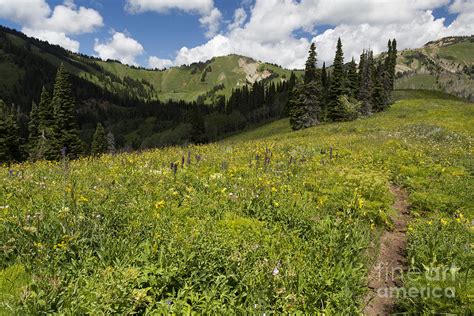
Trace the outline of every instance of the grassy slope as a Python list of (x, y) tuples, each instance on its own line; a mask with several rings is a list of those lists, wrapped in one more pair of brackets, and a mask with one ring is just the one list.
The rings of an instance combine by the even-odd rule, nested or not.
[[(239, 65), (239, 60), (243, 57), (235, 55), (228, 55), (230, 56), (217, 57), (205, 64), (211, 66), (212, 71), (208, 73), (204, 82), (200, 81), (204, 67), (193, 74), (192, 67), (187, 66), (170, 68), (164, 71), (149, 71), (133, 69), (125, 65), (114, 62), (98, 62), (101, 66), (122, 78), (126, 75), (138, 80), (145, 79), (152, 83), (155, 88), (159, 93), (159, 98), (163, 100), (169, 99), (190, 101), (196, 100), (198, 96), (202, 95), (209, 91), (218, 84), (225, 84), (225, 89), (219, 93), (229, 97), (233, 89), (246, 83), (246, 75), (243, 70)], [(279, 81), (284, 77), (288, 78), (292, 72), (269, 64), (256, 62), (278, 76), (274, 81)]]
[[(57, 67), (63, 62), (69, 72), (79, 76), (111, 91), (123, 90), (127, 87), (117, 82), (113, 82), (106, 76), (101, 75), (95, 68), (91, 67), (89, 63), (97, 63), (107, 71), (121, 79), (127, 76), (140, 81), (144, 79), (152, 84), (156, 92), (156, 97), (162, 100), (170, 99), (192, 101), (205, 94), (219, 84), (225, 84), (225, 89), (218, 93), (229, 97), (233, 88), (246, 83), (246, 75), (239, 63), (240, 56), (232, 55), (215, 58), (205, 64), (212, 66), (212, 71), (207, 74), (205, 82), (201, 82), (201, 76), (204, 69), (196, 65), (176, 67), (163, 71), (148, 70), (132, 68), (126, 65), (114, 61), (104, 62), (70, 53), (61, 58), (41, 50), (32, 44), (31, 49), (33, 53), (44, 58)], [(9, 75), (0, 77), (0, 84), (4, 84), (9, 87), (18, 80), (18, 76), (26, 70), (8, 62), (4, 54), (0, 49), (0, 71)], [(278, 83), (284, 77), (289, 78), (291, 71), (272, 65), (248, 59), (244, 57), (244, 59), (257, 64), (257, 68), (262, 67), (277, 75), (273, 80)], [(13, 34), (7, 33), (8, 38), (12, 40), (15, 45), (25, 46), (25, 40)], [(198, 70), (193, 72), (193, 68)]]
[[(396, 89), (419, 89), (440, 90), (466, 98), (474, 98), (474, 83), (472, 79), (463, 72), (463, 68), (474, 64), (474, 41), (465, 40), (465, 41), (445, 46), (430, 46), (417, 49), (405, 50), (399, 53), (397, 71), (403, 73), (411, 74), (403, 77), (396, 81)], [(429, 63), (433, 63), (437, 68), (433, 70), (433, 66)]]
[[(436, 265), (447, 266), (455, 262), (461, 269), (454, 279), (436, 285), (456, 287), (456, 298), (400, 300), (400, 308), (407, 311), (472, 312), (472, 279), (465, 275), (472, 262), (472, 229), (469, 225), (474, 214), (472, 146), (474, 109), (472, 105), (453, 100), (439, 99), (422, 91), (422, 98), (398, 101), (388, 112), (353, 122), (325, 125), (292, 133), (286, 121), (279, 121), (219, 143), (199, 147), (177, 148), (75, 161), (65, 170), (61, 164), (40, 163), (12, 166), (22, 174), (9, 176), (6, 168), (0, 169), (1, 241), (4, 251), (0, 258), (1, 278), (16, 276), (12, 290), (0, 289), (12, 294), (1, 308), (10, 313), (60, 311), (66, 313), (110, 312), (127, 313), (155, 310), (180, 313), (192, 310), (208, 313), (294, 311), (354, 314), (361, 310), (365, 290), (365, 279), (374, 249), (373, 241), (382, 227), (390, 227), (388, 216), (393, 201), (388, 188), (391, 181), (409, 190), (413, 218), (408, 230), (408, 253), (415, 267), (420, 269), (436, 260)], [(169, 162), (178, 162), (190, 152), (191, 164), (173, 174), (169, 169)], [(19, 306), (21, 285), (30, 289)], [(420, 287), (428, 281), (422, 278), (406, 285)], [(333, 160), (329, 156), (329, 147), (333, 147)]]

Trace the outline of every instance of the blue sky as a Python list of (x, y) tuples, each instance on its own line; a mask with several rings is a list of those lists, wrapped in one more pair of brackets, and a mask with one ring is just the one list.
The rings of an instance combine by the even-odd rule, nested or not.
[[(474, 24), (462, 22), (474, 16), (473, 0), (399, 0), (399, 5), (394, 7), (395, 1), (385, 3), (375, 0), (364, 0), (365, 9), (355, 1), (325, 0), (162, 0), (35, 0), (0, 0), (0, 24), (23, 31), (29, 35), (48, 40), (73, 50), (77, 48), (82, 53), (107, 58), (111, 56), (124, 62), (147, 66), (152, 65), (150, 58), (166, 66), (176, 65), (205, 59), (221, 54), (238, 53), (291, 67), (299, 67), (304, 60), (308, 44), (313, 41), (319, 44), (321, 61), (330, 61), (333, 46), (338, 36), (343, 39), (346, 54), (356, 56), (362, 45), (368, 45), (376, 51), (382, 51), (389, 37), (398, 37), (402, 47), (416, 47), (441, 36), (474, 33)], [(55, 9), (60, 6), (77, 15), (77, 27), (64, 26), (60, 16), (50, 17)], [(215, 16), (210, 23), (217, 26), (216, 31), (206, 35), (211, 26), (201, 20), (207, 16)], [(229, 25), (234, 21), (238, 8), (244, 17), (231, 30)], [(81, 7), (96, 15), (81, 15)], [(115, 45), (110, 41), (116, 32), (124, 36), (117, 36)], [(116, 50), (129, 44), (130, 48), (123, 51)], [(378, 16), (388, 15), (385, 21)], [(136, 5), (136, 10), (130, 9), (131, 4)], [(386, 38), (380, 38), (381, 33), (386, 33)], [(379, 9), (380, 15), (372, 14)], [(188, 7), (194, 1), (194, 8)], [(44, 9), (41, 16), (39, 7)], [(181, 50), (185, 46), (189, 50)]]

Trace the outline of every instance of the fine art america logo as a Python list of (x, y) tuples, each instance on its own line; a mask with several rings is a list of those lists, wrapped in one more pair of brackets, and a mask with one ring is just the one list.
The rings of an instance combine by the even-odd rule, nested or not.
[[(451, 286), (436, 286), (436, 284), (442, 285), (452, 283), (456, 280), (457, 274), (460, 270), (454, 263), (450, 266), (437, 266), (433, 265), (427, 266), (423, 266), (422, 270), (412, 265), (407, 272), (402, 267), (389, 268), (389, 264), (380, 263), (376, 268), (378, 272), (378, 283), (382, 282), (385, 286), (378, 287), (377, 292), (377, 296), (385, 298), (413, 298), (417, 297), (434, 298), (454, 298), (456, 294), (455, 288)], [(428, 283), (432, 286), (401, 287), (396, 285), (407, 284), (412, 284), (419, 280), (427, 281), (419, 283)], [(395, 286), (389, 286), (393, 284)]]

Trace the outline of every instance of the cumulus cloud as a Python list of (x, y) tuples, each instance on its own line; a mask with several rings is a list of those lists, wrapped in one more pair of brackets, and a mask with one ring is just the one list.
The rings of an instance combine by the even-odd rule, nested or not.
[(215, 8), (210, 11), (210, 13), (200, 18), (199, 21), (203, 27), (205, 27), (207, 30), (205, 34), (208, 38), (212, 38), (214, 36), (219, 32), (220, 24), (220, 23), (222, 19), (222, 15), (220, 11), (216, 8)]
[(214, 0), (127, 0), (125, 8), (129, 12), (134, 14), (152, 11), (162, 13), (166, 13), (174, 10), (178, 10), (190, 13), (202, 15), (199, 20), (201, 24), (206, 30), (205, 35), (209, 38), (211, 38), (219, 32), (222, 16), (221, 12), (214, 6)]
[(79, 51), (79, 42), (72, 39), (67, 35), (88, 33), (92, 32), (97, 28), (103, 25), (103, 20), (101, 15), (95, 10), (83, 7), (77, 7), (72, 0), (66, 0), (63, 5), (58, 5), (51, 9), (45, 0), (29, 0), (27, 4), (23, 1), (9, 0), (0, 0), (0, 17), (13, 21), (22, 25), (22, 32), (30, 36), (36, 37), (43, 40), (46, 40), (53, 44), (57, 44), (73, 51)]
[(247, 18), (247, 14), (244, 8), (239, 8), (234, 11), (234, 16), (233, 21), (228, 27), (229, 30), (232, 31), (240, 27), (242, 27), (245, 22)]
[(142, 45), (134, 39), (120, 32), (114, 32), (113, 36), (107, 42), (102, 43), (96, 38), (94, 46), (94, 51), (104, 60), (111, 59), (118, 60), (126, 64), (133, 65), (137, 65), (135, 58), (143, 53), (144, 50)]
[(191, 12), (196, 12), (200, 13), (205, 14), (211, 11), (214, 7), (213, 0), (191, 0), (193, 1), (185, 0), (127, 0), (126, 8), (129, 12), (134, 13), (140, 13), (148, 11), (165, 12), (175, 9)]
[(174, 66), (174, 62), (172, 60), (168, 59), (162, 59), (158, 57), (154, 56), (150, 56), (148, 60), (148, 67), (154, 69), (163, 69), (168, 68)]
[[(256, 0), (251, 9), (249, 19), (244, 9), (237, 9), (234, 13), (234, 19), (228, 25), (227, 33), (217, 35), (204, 44), (193, 48), (182, 47), (177, 53), (174, 63), (178, 65), (201, 61), (217, 56), (235, 53), (278, 64), (290, 68), (303, 68), (311, 40), (317, 44), (319, 62), (332, 63), (337, 39), (340, 36), (343, 42), (346, 60), (359, 56), (362, 49), (370, 47), (376, 53), (386, 50), (388, 38), (396, 38), (401, 49), (420, 46), (431, 40), (450, 35), (470, 35), (474, 29), (474, 2), (470, 0), (405, 0), (391, 1), (369, 0), (356, 1), (336, 0)], [(458, 15), (451, 25), (444, 26), (445, 18), (434, 18), (432, 10), (448, 5), (450, 12)], [(313, 38), (299, 37), (294, 35), (303, 30), (314, 34), (317, 25), (334, 25), (321, 34), (315, 34)]]

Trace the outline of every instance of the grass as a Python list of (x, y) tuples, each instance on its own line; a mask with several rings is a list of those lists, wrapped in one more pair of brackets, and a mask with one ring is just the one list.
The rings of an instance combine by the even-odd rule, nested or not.
[(438, 53), (440, 57), (445, 59), (457, 61), (455, 62), (465, 65), (472, 65), (474, 62), (474, 56), (472, 52), (474, 46), (472, 42), (467, 41), (460, 43), (443, 47), (440, 48)]
[[(393, 198), (388, 189), (391, 182), (409, 190), (413, 220), (409, 227), (408, 254), (413, 267), (424, 269), (430, 265), (457, 266), (454, 281), (444, 280), (442, 285), (456, 288), (456, 296), (434, 300), (421, 297), (398, 301), (400, 310), (408, 312), (472, 312), (472, 233), (471, 221), (474, 214), (472, 146), (474, 107), (463, 102), (439, 99), (409, 99), (399, 101), (387, 112), (353, 122), (330, 124), (292, 133), (285, 121), (279, 121), (216, 144), (81, 159), (73, 162), (23, 164), (0, 168), (0, 275), (4, 299), (0, 306), (7, 314), (170, 313), (302, 313), (357, 314), (363, 307), (368, 269), (373, 261), (372, 251), (381, 229), (390, 229)], [(406, 286), (439, 285), (438, 281), (423, 278), (406, 282)], [(175, 173), (170, 167), (171, 162), (180, 164)], [(12, 274), (20, 281), (10, 282)]]
[(429, 74), (416, 74), (410, 76), (401, 78), (396, 81), (396, 89), (412, 89), (431, 90), (435, 90), (439, 89), (436, 80), (436, 76)]

